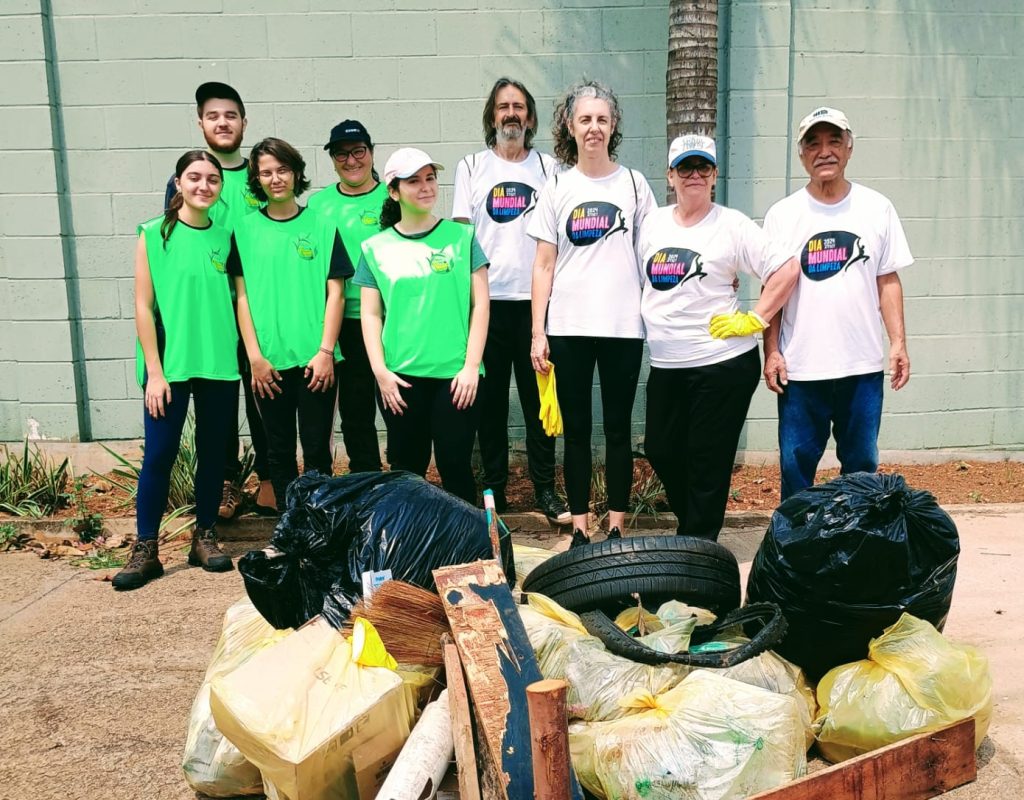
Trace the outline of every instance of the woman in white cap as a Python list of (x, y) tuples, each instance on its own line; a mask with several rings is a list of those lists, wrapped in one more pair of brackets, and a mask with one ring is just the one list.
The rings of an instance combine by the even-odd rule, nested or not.
[(437, 171), (444, 168), (417, 148), (400, 148), (385, 163), (383, 178), (388, 194), (380, 213), (381, 232), (365, 241), (354, 281), (361, 287), (362, 328), (367, 354), (377, 382), (379, 404), (387, 429), (387, 451), (390, 467), (425, 475), (432, 449), (444, 489), (474, 505), (476, 501), (476, 486), (471, 461), (478, 416), (477, 396), (489, 315), (487, 259), (476, 240), (473, 226), (437, 218), (433, 212), (438, 192)]
[[(638, 247), (643, 275), (642, 312), (652, 364), (647, 384), (645, 452), (664, 486), (669, 503), (678, 520), (677, 533), (717, 540), (724, 516), (738, 440), (761, 370), (755, 337), (791, 295), (799, 274), (799, 263), (741, 212), (714, 204), (711, 195), (718, 175), (715, 142), (704, 135), (678, 136), (670, 146), (667, 178), (677, 202), (650, 214), (641, 228)], [(736, 283), (740, 271), (756, 278), (765, 286), (753, 312), (738, 311)]]
[(615, 163), (617, 148), (622, 139), (620, 107), (614, 94), (601, 84), (591, 81), (572, 86), (555, 111), (553, 130), (555, 156), (570, 169), (547, 180), (526, 233), (537, 241), (532, 288), (532, 334), (531, 357), (535, 371), (548, 373), (550, 360), (557, 370), (557, 388), (565, 434), (565, 486), (574, 529), (572, 547), (588, 543), (588, 514), (592, 466), (591, 444), (593, 372), (596, 364), (600, 381), (606, 451), (605, 457), (610, 539), (622, 536), (633, 473), (631, 422), (643, 351), (643, 326), (640, 314), (641, 282), (634, 245), (638, 227), (656, 204), (644, 175)]

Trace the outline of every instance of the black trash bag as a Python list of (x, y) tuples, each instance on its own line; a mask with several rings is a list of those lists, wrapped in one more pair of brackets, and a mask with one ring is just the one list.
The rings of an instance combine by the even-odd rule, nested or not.
[[(334, 478), (315, 473), (299, 476), (287, 489), (287, 509), (278, 524), (267, 550), (251, 551), (237, 563), (250, 599), (266, 620), (277, 628), (297, 627), (320, 613), (335, 627), (341, 627), (362, 595), (362, 572), (390, 569), (393, 577), (433, 591), (433, 568), (493, 558), (485, 513), (414, 474), (400, 471), (384, 473), (362, 473)], [(503, 568), (510, 581), (514, 581), (511, 540), (506, 528), (501, 540)]]
[(747, 602), (775, 602), (781, 607), (790, 627), (786, 637), (774, 650), (802, 668), (813, 681), (837, 665), (867, 658), (868, 643), (906, 612), (928, 621), (941, 630), (948, 615), (955, 581), (959, 542), (956, 526), (929, 492), (910, 489), (901, 475), (853, 473), (797, 493), (778, 507), (753, 562), (747, 586)]

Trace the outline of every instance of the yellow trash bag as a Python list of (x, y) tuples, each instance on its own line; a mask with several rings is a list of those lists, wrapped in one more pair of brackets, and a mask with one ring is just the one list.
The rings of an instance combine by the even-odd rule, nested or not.
[(639, 691), (621, 699), (621, 704), (635, 713), (617, 720), (570, 725), (569, 733), (571, 758), (581, 784), (598, 797), (615, 800), (736, 800), (777, 787), (803, 775), (807, 768), (798, 700), (725, 678), (710, 671), (697, 670), (671, 691), (660, 694)]
[(549, 372), (545, 375), (539, 372), (535, 373), (540, 399), (540, 411), (539, 416), (545, 432), (549, 436), (558, 436), (563, 434), (563, 428), (562, 419), (557, 397), (555, 366), (548, 361)]
[(192, 790), (210, 797), (229, 797), (263, 794), (262, 782), (259, 770), (245, 758), (231, 742), (225, 739), (215, 724), (210, 707), (210, 685), (214, 679), (228, 674), (258, 653), (289, 634), (291, 630), (277, 630), (267, 623), (246, 596), (225, 611), (222, 633), (190, 712), (182, 765), (186, 781)]
[(987, 733), (992, 711), (992, 684), (987, 658), (973, 647), (948, 642), (930, 623), (904, 613), (896, 623), (870, 642), (868, 659), (836, 667), (824, 676), (818, 685), (817, 694), (821, 710), (817, 720), (819, 748), (824, 757), (835, 763), (878, 748), (974, 716), (976, 721), (976, 747)]

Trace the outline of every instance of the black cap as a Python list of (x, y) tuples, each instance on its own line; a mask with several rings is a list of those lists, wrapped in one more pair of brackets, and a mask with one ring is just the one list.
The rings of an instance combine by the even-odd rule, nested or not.
[(246, 117), (244, 104), (239, 94), (233, 87), (221, 82), (207, 82), (200, 85), (196, 90), (195, 95), (197, 106), (200, 110), (207, 100), (215, 98), (232, 100), (238, 104), (240, 112), (243, 118)]
[(323, 150), (329, 150), (335, 143), (346, 142), (363, 142), (372, 149), (373, 145), (370, 135), (362, 124), (355, 120), (345, 120), (332, 128), (330, 134), (328, 143), (324, 145)]

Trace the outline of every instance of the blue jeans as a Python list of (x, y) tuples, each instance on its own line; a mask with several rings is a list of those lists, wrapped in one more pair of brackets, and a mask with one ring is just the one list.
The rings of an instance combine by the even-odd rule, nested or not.
[(876, 472), (878, 464), (877, 438), (880, 426), (883, 395), (883, 372), (877, 372), (829, 380), (809, 381), (789, 381), (783, 394), (778, 397), (779, 437), (782, 500), (813, 484), (816, 470), (829, 438), (830, 429), (836, 440), (836, 450), (843, 474), (862, 471)]

